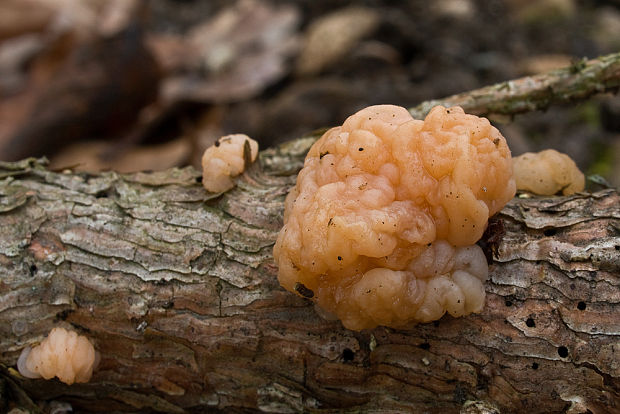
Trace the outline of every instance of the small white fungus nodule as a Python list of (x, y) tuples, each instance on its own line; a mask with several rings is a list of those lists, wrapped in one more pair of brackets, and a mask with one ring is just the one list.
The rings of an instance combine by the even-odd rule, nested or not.
[(17, 365), (20, 374), (28, 378), (39, 378), (50, 379), (56, 376), (63, 382), (67, 384), (88, 382), (92, 375), (93, 370), (98, 360), (98, 356), (91, 342), (84, 336), (78, 335), (76, 332), (57, 327), (52, 329), (46, 339), (39, 345), (33, 348), (28, 347), (23, 350), (18, 360)]
[(249, 144), (251, 161), (255, 161), (258, 154), (258, 143), (254, 140), (243, 134), (234, 134), (219, 138), (213, 146), (207, 148), (202, 157), (203, 177), (202, 181), (203, 185), (208, 191), (216, 193), (220, 192), (224, 192), (234, 187), (233, 178), (243, 172), (245, 164), (244, 157), (244, 147), (246, 140)]

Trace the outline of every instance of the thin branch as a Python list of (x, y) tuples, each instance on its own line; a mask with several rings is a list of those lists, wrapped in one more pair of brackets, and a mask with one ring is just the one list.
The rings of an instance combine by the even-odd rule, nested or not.
[(487, 116), (494, 115), (506, 115), (511, 116), (516, 114), (545, 109), (552, 105), (566, 103), (587, 98), (595, 94), (612, 91), (617, 91), (620, 86), (620, 53), (616, 53), (589, 60), (583, 59), (567, 67), (542, 74), (511, 80), (437, 100), (426, 101), (410, 109), (414, 118), (422, 119), (435, 105), (452, 106), (461, 106), (468, 113)]

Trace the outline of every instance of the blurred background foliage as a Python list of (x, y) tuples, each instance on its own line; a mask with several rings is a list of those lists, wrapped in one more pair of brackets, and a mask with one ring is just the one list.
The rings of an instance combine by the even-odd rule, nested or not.
[[(590, 58), (620, 50), (620, 6), (617, 0), (443, 0), (430, 1), (256, 0), (1, 0), (0, 5), (0, 160), (13, 160), (31, 156), (48, 156), (52, 168), (94, 171), (109, 169), (120, 171), (153, 170), (199, 162), (202, 151), (221, 135), (240, 132), (257, 139), (264, 148), (302, 135), (317, 128), (336, 125), (358, 109), (371, 104), (390, 103), (411, 107), (421, 102), (568, 65), (584, 57)], [(570, 155), (586, 173), (599, 173), (616, 186), (620, 185), (620, 97), (609, 93), (575, 105), (553, 107), (547, 111), (493, 120), (509, 141), (513, 154), (553, 147)]]

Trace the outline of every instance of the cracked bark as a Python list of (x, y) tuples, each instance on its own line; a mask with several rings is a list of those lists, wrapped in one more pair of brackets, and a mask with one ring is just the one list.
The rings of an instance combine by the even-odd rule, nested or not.
[[(112, 172), (93, 175), (48, 171), (39, 160), (0, 164), (0, 370), (0, 400), (36, 411), (30, 400), (66, 400), (78, 411), (200, 412), (206, 409), (229, 412), (370, 411), (458, 412), (467, 399), (491, 402), (503, 412), (618, 412), (620, 408), (620, 195), (611, 189), (568, 197), (515, 198), (495, 218), (485, 248), (494, 254), (484, 311), (458, 320), (447, 316), (439, 321), (402, 330), (382, 328), (357, 333), (343, 329), (338, 321), (322, 321), (310, 302), (285, 291), (278, 286), (271, 250), (281, 223), (283, 200), (314, 137), (308, 137), (261, 153), (262, 171), (256, 163), (241, 177), (236, 188), (220, 196), (206, 194), (199, 182), (200, 173), (191, 168), (123, 175)], [(67, 386), (55, 380), (25, 380), (13, 368), (21, 349), (40, 340), (56, 325), (71, 325), (94, 341), (103, 358), (90, 383)]]
[[(402, 330), (382, 328), (357, 333), (343, 329), (339, 322), (321, 320), (310, 302), (285, 291), (278, 286), (271, 250), (282, 221), (283, 200), (316, 136), (303, 138), (261, 153), (261, 170), (256, 163), (239, 180), (236, 188), (224, 194), (207, 194), (199, 183), (200, 173), (190, 167), (153, 173), (91, 175), (48, 171), (42, 162), (32, 159), (0, 165), (0, 412), (17, 405), (31, 412), (46, 411), (32, 401), (53, 400), (70, 402), (77, 412), (303, 412), (423, 412), (436, 413), (529, 412), (608, 413), (620, 410), (620, 194), (612, 189), (566, 197), (515, 198), (493, 219), (482, 243), (492, 258), (484, 312), (457, 319), (446, 316), (439, 321)], [(547, 74), (488, 87), (433, 103), (462, 104), (471, 113), (510, 115), (620, 87), (620, 54), (613, 54)], [(13, 369), (21, 349), (42, 339), (56, 325), (71, 326), (90, 337), (103, 359), (90, 383), (67, 386), (55, 380), (26, 380)], [(420, 117), (430, 104), (424, 103), (410, 111)]]

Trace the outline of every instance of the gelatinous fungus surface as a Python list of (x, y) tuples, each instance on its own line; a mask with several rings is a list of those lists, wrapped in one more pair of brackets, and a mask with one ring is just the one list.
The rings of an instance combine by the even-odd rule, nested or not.
[(95, 349), (89, 340), (73, 331), (69, 331), (62, 328), (53, 328), (47, 338), (39, 345), (33, 348), (25, 348), (20, 356), (17, 364), (19, 372), (27, 378), (41, 378), (50, 379), (56, 376), (63, 382), (70, 384), (90, 381), (97, 357)]
[(205, 189), (211, 192), (224, 192), (234, 187), (233, 178), (243, 172), (245, 167), (244, 154), (244, 147), (246, 142), (249, 142), (251, 162), (256, 159), (258, 152), (258, 143), (254, 140), (243, 134), (234, 134), (219, 138), (214, 145), (208, 148), (204, 153), (202, 158), (203, 178), (202, 182)]
[(518, 189), (532, 192), (541, 195), (553, 195), (561, 191), (563, 195), (569, 195), (583, 190), (585, 186), (585, 179), (584, 175), (578, 168), (573, 160), (567, 155), (552, 149), (548, 149), (537, 153), (525, 153), (513, 159), (514, 175), (515, 181)]
[(424, 121), (414, 120), (405, 108), (389, 105), (367, 107), (348, 118), (343, 125), (329, 130), (313, 145), (298, 176), (297, 184), (286, 198), (284, 224), (274, 248), (274, 256), (279, 268), (279, 282), (288, 290), (310, 296), (325, 310), (336, 315), (347, 328), (358, 330), (382, 325), (398, 327), (439, 319), (445, 312), (458, 316), (481, 310), (485, 297), (483, 283), (487, 276), (487, 264), (483, 253), (474, 243), (481, 237), (490, 216), (501, 209), (515, 194), (510, 152), (504, 138), (486, 119), (466, 114), (458, 107), (446, 109), (440, 106), (433, 108)]

